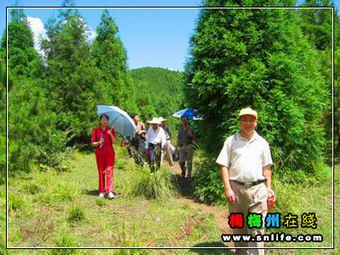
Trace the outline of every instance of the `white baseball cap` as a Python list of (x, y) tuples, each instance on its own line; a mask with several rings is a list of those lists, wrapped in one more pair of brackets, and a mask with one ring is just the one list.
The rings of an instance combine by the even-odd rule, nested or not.
[(239, 112), (239, 117), (246, 115), (250, 115), (255, 117), (257, 120), (257, 112), (249, 107), (241, 109), (240, 114)]

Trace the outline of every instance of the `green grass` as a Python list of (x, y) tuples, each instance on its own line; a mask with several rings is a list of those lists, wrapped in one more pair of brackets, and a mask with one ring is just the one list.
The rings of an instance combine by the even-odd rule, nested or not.
[[(219, 239), (219, 231), (213, 216), (192, 207), (185, 207), (180, 204), (176, 203), (176, 192), (172, 184), (169, 169), (163, 168), (151, 175), (146, 168), (142, 169), (135, 166), (132, 160), (126, 158), (125, 152), (118, 148), (117, 155), (117, 163), (115, 173), (117, 197), (113, 200), (101, 199), (97, 198), (97, 187), (98, 183), (96, 163), (94, 154), (74, 153), (68, 163), (69, 171), (57, 172), (49, 169), (45, 172), (35, 171), (20, 178), (10, 179), (9, 192), (14, 209), (10, 211), (9, 216), (10, 229), (9, 240), (10, 246), (125, 246), (129, 247), (138, 246), (187, 246), (202, 243), (208, 240), (215, 241)], [(149, 254), (149, 251), (138, 250), (122, 250), (116, 254)], [(183, 227), (189, 234), (183, 235)], [(53, 254), (60, 254), (61, 250), (56, 250)], [(27, 216), (27, 208), (30, 212), (30, 217)], [(123, 163), (118, 163), (121, 156)], [(15, 187), (20, 187), (17, 193)], [(147, 182), (153, 184), (148, 187)], [(85, 254), (83, 250), (78, 254)], [(65, 253), (71, 251), (65, 249)]]
[[(277, 230), (271, 229), (270, 232), (284, 232), (295, 236), (299, 234), (322, 234), (324, 239), (324, 243), (289, 243), (290, 246), (315, 246), (313, 247), (322, 246), (332, 246), (332, 239), (331, 235), (332, 225), (332, 177), (330, 168), (324, 168), (324, 170), (318, 172), (318, 178), (309, 178), (302, 182), (297, 178), (285, 178), (285, 182), (283, 182), (274, 178), (273, 187), (277, 195), (277, 207), (274, 211), (285, 215), (290, 212), (299, 216), (299, 221), (300, 223), (302, 213), (314, 212), (317, 217), (317, 229), (306, 228), (288, 229), (286, 228)], [(335, 228), (335, 242), (336, 250), (287, 250), (283, 253), (283, 250), (272, 250), (270, 254), (335, 254), (340, 254), (339, 249), (340, 247), (337, 241), (340, 234), (340, 230)], [(335, 190), (339, 187), (340, 181), (340, 164), (335, 165)], [(335, 223), (339, 218), (339, 197), (339, 193), (335, 193)], [(267, 245), (278, 247), (287, 246), (287, 243), (277, 243)], [(300, 180), (305, 178), (297, 173), (296, 173), (296, 176), (300, 176)]]
[[(57, 246), (61, 247), (80, 246), (123, 246), (130, 247), (141, 246), (145, 247), (160, 246), (214, 246), (221, 245), (220, 238), (220, 231), (213, 213), (204, 211), (190, 204), (182, 204), (176, 199), (180, 198), (173, 185), (167, 186), (170, 182), (168, 169), (164, 168), (152, 175), (146, 169), (135, 167), (133, 161), (127, 158), (123, 149), (117, 148), (116, 181), (116, 191), (120, 194), (113, 200), (101, 199), (97, 198), (97, 172), (94, 154), (73, 153), (71, 158), (67, 163), (69, 171), (58, 172), (50, 169), (45, 172), (36, 170), (29, 174), (17, 176), (9, 180), (9, 246)], [(311, 180), (306, 184), (294, 183), (285, 184), (274, 178), (273, 186), (278, 197), (278, 204), (277, 211), (282, 213), (291, 212), (299, 215), (303, 212), (316, 212), (318, 219), (318, 230), (308, 231), (301, 229), (288, 231), (292, 234), (312, 232), (319, 232), (324, 235), (325, 241), (324, 245), (330, 245), (330, 232), (331, 224), (330, 211), (331, 201), (330, 176), (326, 175), (322, 181)], [(61, 250), (23, 251), (9, 251), (9, 254), (210, 254), (209, 250), (199, 250), (195, 249), (187, 250), (81, 250), (59, 249)], [(267, 254), (337, 254), (337, 251), (310, 250), (269, 250)], [(0, 200), (0, 208), (5, 208), (5, 188), (1, 185)], [(337, 174), (335, 182), (337, 188), (340, 184), (340, 165), (337, 165), (335, 170)], [(5, 217), (0, 217), (0, 233), (5, 233)], [(336, 195), (336, 210), (340, 211), (339, 194)], [(4, 238), (1, 234), (0, 247), (4, 248)], [(336, 241), (339, 241), (340, 230), (336, 229)], [(335, 214), (335, 220), (340, 221), (339, 213)], [(228, 254), (216, 250), (213, 254)], [(275, 243), (275, 246), (288, 245)]]

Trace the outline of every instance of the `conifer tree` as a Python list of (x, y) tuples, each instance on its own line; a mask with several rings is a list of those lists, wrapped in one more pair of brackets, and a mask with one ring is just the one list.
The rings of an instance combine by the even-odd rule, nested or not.
[(100, 71), (100, 83), (98, 89), (101, 94), (103, 103), (113, 104), (118, 106), (127, 111), (132, 111), (136, 110), (133, 93), (134, 93), (132, 85), (132, 78), (128, 72), (127, 59), (127, 54), (123, 44), (118, 35), (119, 30), (108, 10), (104, 10), (101, 16), (101, 21), (97, 28), (97, 35), (92, 46), (92, 57), (96, 66)]
[[(185, 90), (188, 106), (196, 108), (204, 115), (205, 121), (201, 122), (201, 130), (204, 130), (204, 143), (208, 151), (215, 155), (221, 147), (225, 138), (238, 130), (238, 113), (241, 108), (250, 106), (257, 110), (259, 114), (258, 132), (267, 139), (271, 147), (276, 167), (294, 169), (301, 169), (310, 173), (314, 172), (322, 161), (325, 143), (324, 130), (321, 124), (323, 114), (330, 102), (329, 92), (321, 73), (320, 60), (316, 52), (308, 41), (303, 35), (298, 20), (297, 12), (289, 10), (202, 10), (195, 33), (191, 39), (191, 57), (186, 66), (186, 85)], [(254, 5), (258, 6), (276, 4), (266, 1), (237, 1), (237, 5)], [(231, 1), (205, 0), (204, 4), (210, 6), (232, 5)]]

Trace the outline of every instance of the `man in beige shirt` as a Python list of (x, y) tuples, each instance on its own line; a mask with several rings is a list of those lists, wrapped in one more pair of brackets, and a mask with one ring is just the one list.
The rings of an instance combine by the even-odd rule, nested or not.
[[(244, 228), (234, 228), (234, 234), (250, 234), (253, 236), (264, 233), (264, 220), (267, 213), (267, 197), (274, 198), (274, 193), (271, 188), (271, 165), (273, 164), (269, 146), (265, 139), (258, 135), (255, 129), (257, 125), (257, 112), (249, 108), (245, 108), (240, 111), (239, 117), (240, 119), (240, 132), (228, 137), (216, 161), (220, 166), (221, 173), (224, 186), (224, 191), (228, 204), (230, 213), (243, 213), (244, 217)], [(258, 213), (262, 214), (263, 223), (261, 229), (253, 228), (248, 228), (247, 223), (247, 217), (248, 213)], [(264, 254), (264, 249), (252, 248), (254, 249), (237, 249), (237, 254)], [(264, 242), (251, 242), (247, 243), (242, 242), (235, 243), (235, 247), (264, 247)]]

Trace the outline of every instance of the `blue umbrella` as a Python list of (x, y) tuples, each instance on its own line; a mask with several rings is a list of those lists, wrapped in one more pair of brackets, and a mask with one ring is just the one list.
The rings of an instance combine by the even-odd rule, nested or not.
[(97, 105), (97, 113), (99, 117), (102, 114), (107, 114), (109, 117), (109, 125), (115, 129), (116, 131), (122, 135), (127, 138), (131, 138), (132, 139), (135, 135), (137, 131), (136, 127), (134, 122), (128, 114), (117, 106), (101, 105)]
[(174, 117), (180, 118), (184, 116), (188, 117), (189, 120), (202, 120), (202, 117), (199, 116), (196, 109), (189, 108), (187, 109), (183, 109), (177, 112), (172, 115)]

